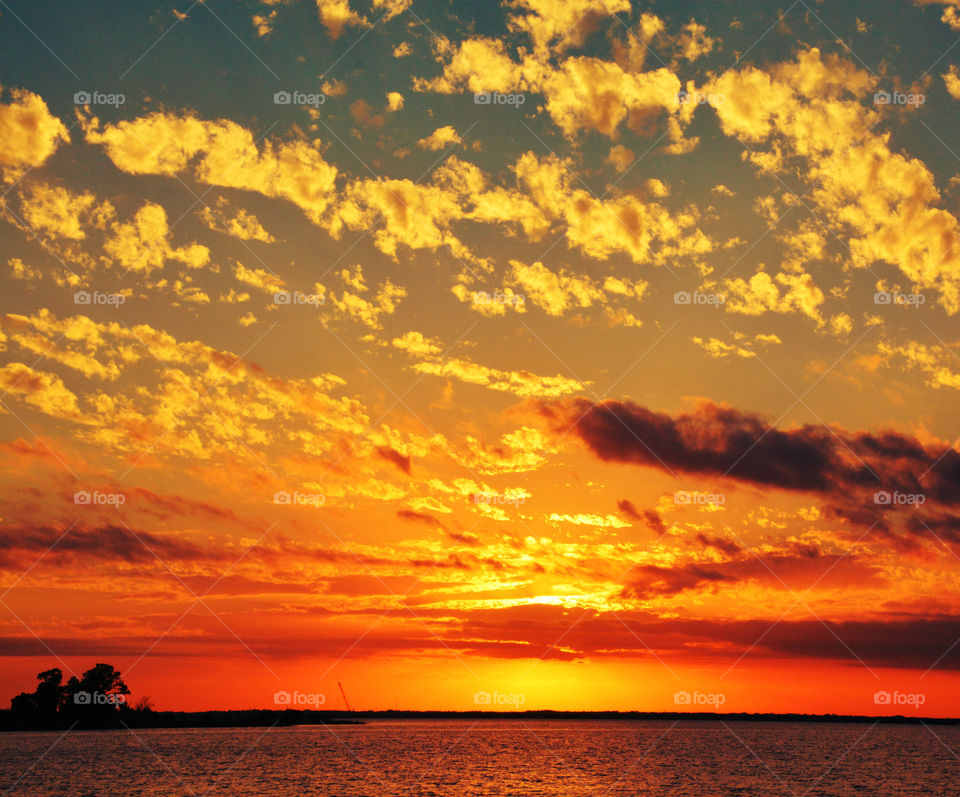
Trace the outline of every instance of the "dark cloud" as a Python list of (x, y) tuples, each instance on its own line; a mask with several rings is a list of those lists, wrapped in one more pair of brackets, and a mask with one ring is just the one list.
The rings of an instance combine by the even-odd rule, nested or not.
[(934, 498), (945, 503), (960, 503), (960, 454), (950, 448), (926, 449), (916, 439), (887, 431), (879, 434), (855, 433), (809, 425), (786, 431), (777, 429), (758, 416), (704, 401), (695, 411), (673, 417), (632, 403), (611, 400), (594, 404), (583, 398), (544, 406), (544, 411), (561, 428), (564, 421), (573, 418), (575, 431), (597, 456), (606, 461), (628, 462), (712, 476), (728, 475), (736, 480), (793, 490), (828, 491), (856, 487), (922, 493), (920, 477), (925, 474)]
[(93, 529), (76, 527), (68, 531), (64, 528), (11, 526), (0, 527), (0, 566), (18, 566), (21, 562), (21, 554), (45, 553), (45, 559), (55, 563), (77, 558), (121, 561), (140, 564), (157, 560), (175, 560), (206, 561), (222, 557), (183, 539), (140, 531), (135, 533), (127, 528), (108, 525)]
[(639, 511), (633, 503), (625, 498), (617, 502), (618, 508), (627, 519), (640, 521), (642, 517)]
[(641, 512), (631, 501), (624, 499), (617, 502), (617, 506), (623, 516), (630, 520), (642, 522), (651, 530), (659, 536), (666, 532), (666, 527), (656, 510), (650, 509)]
[[(777, 429), (758, 415), (703, 401), (694, 411), (673, 416), (626, 401), (609, 400), (594, 404), (586, 399), (571, 399), (541, 405), (541, 411), (559, 431), (571, 427), (598, 459), (648, 466), (673, 472), (736, 480), (758, 486), (821, 494), (833, 515), (864, 527), (875, 526), (878, 535), (890, 530), (889, 518), (916, 508), (909, 505), (877, 502), (876, 493), (923, 496), (927, 509), (938, 504), (947, 507), (960, 506), (960, 453), (950, 447), (922, 445), (916, 438), (890, 431), (871, 433), (808, 425), (788, 430)], [(620, 511), (638, 513), (633, 503), (620, 501)], [(920, 531), (912, 525), (907, 531)]]
[(791, 590), (800, 594), (816, 584), (822, 587), (865, 587), (884, 588), (887, 584), (882, 572), (866, 559), (849, 552), (845, 555), (825, 552), (813, 545), (792, 542), (773, 552), (758, 554), (746, 550), (732, 541), (699, 534), (696, 538), (702, 545), (713, 548), (730, 557), (720, 562), (689, 562), (672, 566), (643, 565), (632, 568), (620, 593), (621, 598), (644, 600), (659, 596), (670, 597), (686, 591), (740, 584), (757, 583), (774, 590)]
[(411, 457), (403, 455), (391, 448), (385, 447), (378, 447), (377, 450), (379, 456), (398, 467), (401, 471), (408, 475), (411, 475)]
[(674, 595), (687, 590), (703, 588), (717, 582), (734, 582), (738, 580), (737, 576), (731, 573), (724, 573), (714, 567), (689, 563), (678, 567), (661, 567), (650, 565), (637, 567), (632, 571), (628, 584), (621, 589), (620, 597), (625, 598), (644, 599), (657, 596)]
[(445, 531), (447, 529), (442, 522), (430, 514), (407, 509), (402, 509), (397, 511), (397, 517), (409, 521), (422, 523)]
[(721, 537), (710, 537), (702, 533), (698, 533), (696, 539), (702, 546), (714, 549), (729, 556), (735, 556), (741, 553), (743, 550), (741, 546), (735, 542)]

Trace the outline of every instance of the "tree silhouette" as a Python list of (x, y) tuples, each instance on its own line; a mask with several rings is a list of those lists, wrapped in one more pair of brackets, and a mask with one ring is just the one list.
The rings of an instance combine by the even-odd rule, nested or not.
[[(76, 691), (72, 690), (77, 679), (73, 678), (68, 682), (67, 690), (72, 695), (76, 704), (81, 705), (85, 703), (96, 706), (105, 705), (115, 710), (125, 703), (125, 696), (130, 694), (130, 690), (123, 681), (120, 673), (111, 665), (104, 663), (97, 663), (95, 667), (83, 673), (82, 678), (76, 686)], [(83, 700), (86, 695), (89, 699)]]
[(32, 724), (54, 724), (60, 719), (67, 719), (95, 725), (107, 725), (116, 723), (121, 715), (135, 710), (141, 713), (152, 710), (148, 698), (141, 698), (134, 710), (126, 705), (126, 697), (131, 692), (119, 673), (111, 664), (97, 663), (94, 667), (84, 672), (79, 680), (75, 675), (63, 685), (63, 673), (58, 667), (38, 673), (38, 685), (33, 693), (22, 692), (11, 700), (11, 713)]
[(37, 677), (40, 682), (36, 689), (33, 693), (22, 692), (11, 700), (11, 710), (19, 714), (55, 714), (63, 708), (67, 698), (67, 690), (62, 684), (62, 672), (58, 667), (39, 673)]

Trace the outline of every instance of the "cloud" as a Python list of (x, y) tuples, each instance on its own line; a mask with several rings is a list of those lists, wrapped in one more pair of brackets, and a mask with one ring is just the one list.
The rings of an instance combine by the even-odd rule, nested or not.
[(256, 268), (248, 268), (239, 262), (234, 265), (234, 275), (238, 281), (255, 288), (269, 295), (271, 295), (283, 290), (285, 285), (282, 279), (262, 269)]
[(12, 362), (2, 370), (2, 387), (44, 413), (80, 424), (73, 436), (106, 451), (140, 454), (150, 451), (153, 457), (184, 456), (201, 461), (226, 454), (243, 460), (253, 449), (268, 445), (316, 456), (335, 447), (344, 435), (362, 434), (371, 422), (358, 400), (332, 395), (346, 383), (334, 374), (320, 374), (308, 378), (284, 379), (266, 372), (262, 367), (239, 356), (196, 341), (183, 341), (146, 324), (127, 327), (116, 322), (104, 323), (81, 316), (59, 319), (47, 310), (29, 316), (5, 315), (3, 328), (11, 334), (11, 340), (33, 351), (50, 351), (49, 358), (92, 378), (115, 380), (137, 372), (137, 389), (105, 392), (90, 388), (78, 395), (66, 388), (59, 376)]
[(850, 552), (843, 554), (825, 552), (816, 546), (797, 543), (778, 544), (774, 549), (762, 552), (746, 551), (737, 543), (721, 537), (710, 537), (700, 532), (695, 540), (722, 560), (700, 560), (680, 562), (668, 566), (642, 565), (632, 568), (621, 592), (621, 597), (644, 600), (656, 597), (675, 596), (688, 591), (699, 591), (701, 599), (705, 591), (739, 588), (750, 585), (777, 590), (788, 589), (797, 591), (807, 589), (810, 583), (828, 575), (833, 584), (841, 584), (848, 589), (853, 586), (883, 589), (889, 585), (880, 568)]
[(879, 343), (877, 347), (878, 353), (888, 362), (895, 357), (900, 358), (908, 365), (924, 374), (927, 378), (927, 382), (931, 387), (960, 389), (960, 373), (955, 369), (956, 355), (946, 347), (939, 345), (929, 345), (915, 341), (909, 341), (899, 344), (893, 344), (886, 342)]
[(620, 511), (628, 518), (632, 520), (641, 520), (642, 516), (634, 504), (630, 501), (626, 499), (618, 500), (617, 506)]
[[(525, 426), (513, 432), (503, 434), (496, 443), (485, 444), (470, 435), (466, 437), (467, 452), (460, 455), (463, 462), (470, 469), (480, 474), (494, 474), (528, 472), (534, 470), (546, 461), (545, 454), (556, 451), (542, 431)], [(465, 494), (477, 492), (496, 492), (486, 487), (481, 489), (471, 485)]]
[(744, 333), (734, 332), (735, 342), (729, 343), (713, 337), (706, 339), (694, 336), (691, 340), (707, 352), (712, 357), (721, 359), (733, 355), (743, 358), (752, 358), (757, 356), (755, 344), (766, 345), (780, 344), (781, 342), (778, 336), (771, 334), (757, 334), (752, 341)]
[(575, 188), (570, 162), (552, 155), (541, 159), (529, 151), (519, 159), (514, 169), (522, 189), (546, 218), (563, 220), (568, 245), (581, 248), (584, 254), (602, 261), (619, 252), (629, 255), (635, 262), (661, 265), (687, 258), (696, 259), (712, 251), (714, 244), (696, 225), (696, 218), (691, 211), (674, 216), (662, 203), (646, 202), (630, 194), (598, 199), (581, 188)]
[(632, 463), (667, 470), (738, 481), (782, 490), (818, 492), (834, 506), (853, 506), (880, 524), (884, 507), (873, 499), (876, 491), (927, 496), (927, 501), (952, 506), (960, 505), (960, 452), (940, 444), (926, 447), (916, 439), (893, 431), (851, 433), (841, 429), (809, 425), (789, 430), (776, 429), (757, 415), (704, 401), (692, 412), (671, 416), (628, 402), (609, 400), (594, 404), (586, 399), (571, 398), (554, 404), (543, 404), (543, 411), (558, 430), (572, 429), (595, 455), (603, 461)]
[[(850, 247), (849, 265), (866, 270), (879, 262), (893, 265), (918, 286), (939, 290), (941, 304), (952, 314), (960, 309), (960, 227), (954, 214), (938, 206), (940, 198), (932, 173), (921, 160), (890, 150), (890, 133), (876, 132), (884, 116), (883, 106), (864, 107), (863, 99), (870, 96), (877, 82), (875, 77), (836, 55), (823, 56), (816, 47), (802, 51), (794, 61), (776, 65), (766, 72), (751, 66), (728, 71), (704, 88), (726, 98), (715, 109), (724, 133), (741, 139), (748, 147), (747, 160), (763, 173), (776, 174), (797, 169), (811, 188), (804, 199)], [(802, 289), (809, 299), (813, 296), (809, 286)]]
[(610, 150), (605, 162), (612, 164), (618, 172), (622, 173), (632, 165), (636, 160), (635, 154), (632, 150), (625, 146), (617, 144), (613, 146)]
[(202, 221), (209, 229), (226, 233), (243, 240), (255, 240), (267, 243), (272, 243), (276, 240), (271, 234), (267, 232), (254, 214), (242, 208), (233, 211), (228, 201), (223, 198), (218, 198), (215, 211), (208, 207), (204, 207), (199, 214)]
[(46, 232), (56, 237), (77, 240), (86, 238), (85, 227), (92, 226), (102, 230), (107, 219), (113, 215), (113, 208), (108, 204), (98, 206), (95, 195), (89, 192), (74, 193), (67, 189), (39, 182), (33, 184), (20, 194), (24, 218), (33, 229)]
[(393, 345), (419, 361), (412, 366), (416, 372), (444, 377), (451, 377), (470, 384), (480, 385), (496, 391), (512, 393), (522, 398), (560, 396), (583, 389), (587, 383), (561, 376), (540, 376), (527, 371), (505, 371), (484, 366), (462, 358), (442, 358), (438, 356), (442, 349), (439, 343), (425, 339), (418, 333), (408, 333), (402, 338), (394, 339)]
[[(455, 46), (443, 36), (433, 38), (436, 58), (443, 66), (442, 74), (433, 78), (414, 77), (414, 90), (450, 94), (460, 91), (544, 94), (547, 113), (568, 139), (573, 140), (584, 131), (595, 131), (614, 140), (624, 123), (637, 134), (649, 135), (662, 123), (670, 137), (667, 151), (682, 153), (696, 145), (696, 140), (684, 141), (683, 128), (693, 115), (692, 107), (682, 114), (678, 95), (682, 87), (678, 76), (666, 68), (643, 72), (643, 45), (631, 39), (628, 45), (619, 42), (620, 50), (630, 50), (632, 56), (611, 61), (585, 56), (567, 57), (553, 65), (551, 57), (577, 41), (587, 30), (577, 24), (564, 24), (569, 18), (591, 27), (596, 20), (611, 13), (610, 3), (598, 5), (588, 0), (577, 0), (571, 3), (555, 3), (550, 0), (530, 0), (530, 5), (549, 13), (545, 18), (537, 14), (511, 17), (511, 27), (528, 32), (536, 41), (533, 53), (518, 47), (519, 61), (511, 58), (502, 41), (481, 37), (469, 38)], [(713, 42), (694, 21), (683, 30), (680, 52), (691, 59), (710, 51)], [(565, 26), (561, 35), (548, 46), (544, 37), (553, 35), (559, 25)]]
[(941, 17), (941, 21), (954, 31), (960, 31), (960, 2), (957, 0), (913, 0), (918, 5), (939, 5), (943, 6), (943, 12)]
[(455, 378), (467, 383), (483, 386), (496, 391), (511, 393), (521, 398), (540, 397), (555, 397), (577, 392), (585, 388), (587, 383), (560, 375), (554, 376), (540, 376), (527, 371), (504, 371), (481, 365), (465, 359), (449, 358), (442, 360), (427, 360), (416, 363), (412, 368), (417, 372), (438, 376)]
[(334, 40), (338, 39), (347, 26), (362, 27), (370, 27), (369, 21), (361, 15), (352, 10), (348, 0), (316, 0), (316, 4), (321, 21), (328, 31), (330, 38)]
[(948, 72), (943, 74), (942, 77), (946, 88), (951, 97), (955, 99), (960, 99), (960, 73), (956, 65), (950, 65)]
[(397, 517), (413, 522), (422, 523), (434, 528), (445, 529), (444, 524), (430, 514), (407, 509), (402, 509), (397, 511)]
[(395, 285), (388, 278), (380, 287), (373, 300), (368, 300), (357, 294), (345, 291), (338, 295), (331, 293), (330, 298), (333, 305), (343, 314), (374, 330), (382, 329), (381, 316), (393, 314), (399, 305), (400, 301), (408, 295), (405, 288)]
[(594, 526), (604, 528), (626, 528), (631, 526), (613, 514), (603, 515), (584, 513), (570, 514), (552, 513), (546, 517), (548, 523), (556, 524), (562, 522), (578, 525)]
[[(68, 389), (57, 375), (47, 372), (37, 370), (23, 363), (12, 362), (0, 367), (0, 386), (5, 394), (22, 397), (27, 405), (51, 417), (77, 421), (81, 419), (77, 396)], [(7, 410), (0, 408), (0, 414), (7, 414)]]
[(751, 358), (756, 356), (756, 353), (752, 350), (736, 344), (730, 344), (713, 337), (705, 340), (699, 337), (693, 337), (691, 340), (705, 350), (711, 357), (718, 358), (724, 358), (734, 354), (743, 358)]
[(376, 10), (385, 9), (385, 13), (382, 17), (383, 21), (388, 21), (397, 16), (407, 9), (412, 5), (413, 0), (373, 0), (372, 6)]
[(425, 337), (421, 332), (411, 331), (406, 333), (401, 337), (392, 339), (392, 345), (397, 348), (408, 353), (411, 356), (419, 358), (442, 354), (442, 348), (439, 343), (431, 339)]
[(351, 116), (357, 124), (363, 127), (374, 128), (382, 127), (385, 123), (385, 117), (383, 113), (375, 113), (373, 107), (363, 99), (359, 98), (352, 103), (350, 107), (350, 112)]
[(187, 172), (202, 183), (259, 192), (265, 196), (286, 199), (298, 205), (311, 220), (339, 239), (345, 229), (370, 231), (378, 249), (396, 260), (401, 244), (413, 250), (447, 248), (456, 257), (470, 263), (478, 260), (451, 228), (461, 220), (504, 225), (508, 230), (519, 229), (532, 239), (539, 239), (554, 221), (564, 223), (569, 246), (578, 247), (588, 256), (603, 260), (618, 252), (627, 252), (637, 262), (660, 264), (686, 258), (698, 258), (713, 250), (712, 241), (696, 228), (697, 218), (691, 207), (675, 216), (662, 205), (625, 194), (599, 199), (576, 187), (571, 162), (552, 155), (542, 159), (530, 152), (520, 157), (513, 168), (520, 188), (489, 187), (487, 177), (474, 165), (450, 156), (425, 185), (408, 179), (360, 178), (348, 181), (341, 191), (336, 191), (337, 168), (324, 160), (318, 141), (266, 141), (257, 146), (250, 131), (228, 120), (204, 121), (191, 117), (157, 113), (137, 119), (104, 126), (96, 119), (83, 121), (88, 142), (102, 146), (117, 167), (132, 174), (176, 175)]
[(203, 184), (260, 192), (263, 196), (287, 199), (299, 207), (317, 224), (334, 197), (337, 169), (325, 161), (320, 151), (320, 141), (295, 140), (284, 142), (267, 140), (257, 145), (252, 132), (229, 120), (205, 121), (188, 116), (157, 112), (134, 120), (103, 125), (95, 118), (83, 121), (87, 142), (102, 146), (117, 169), (132, 174), (152, 174), (172, 176), (187, 172)]
[(263, 38), (269, 35), (273, 32), (273, 27), (278, 12), (274, 10), (265, 15), (253, 15), (252, 22), (258, 37)]
[(463, 144), (462, 140), (452, 125), (448, 125), (436, 129), (430, 136), (420, 139), (417, 143), (419, 147), (432, 151), (445, 150), (455, 144)]
[(512, 92), (521, 88), (522, 68), (507, 55), (503, 40), (480, 38), (467, 39), (455, 47), (445, 37), (438, 37), (433, 41), (438, 62), (445, 62), (442, 74), (432, 80), (414, 76), (413, 84), (416, 91), (426, 92), (431, 91), (446, 94), (455, 93), (465, 86), (472, 93), (488, 91)]
[(510, 15), (507, 20), (510, 30), (528, 35), (536, 50), (545, 56), (550, 52), (561, 52), (569, 48), (581, 46), (588, 35), (597, 30), (600, 21), (612, 15), (631, 11), (630, 0), (611, 0), (599, 4), (592, 0), (516, 0), (511, 6), (529, 13)]
[(648, 134), (656, 117), (677, 108), (681, 83), (675, 74), (663, 68), (650, 72), (633, 73), (626, 71), (618, 64), (591, 57), (578, 57), (565, 60), (557, 70), (548, 74), (543, 81), (542, 90), (546, 97), (546, 109), (556, 125), (571, 139), (584, 131), (594, 131), (615, 139), (621, 124), (626, 121), (635, 132)]
[(642, 280), (634, 281), (611, 276), (599, 284), (586, 275), (575, 275), (563, 269), (554, 273), (538, 261), (528, 266), (516, 260), (510, 260), (511, 270), (508, 281), (522, 289), (521, 296), (545, 310), (548, 315), (561, 317), (570, 309), (587, 308), (597, 304), (605, 307), (607, 320), (613, 325), (638, 326), (642, 323), (624, 308), (608, 306), (610, 302), (622, 299), (642, 300), (648, 284)]
[(135, 272), (148, 274), (154, 270), (163, 268), (168, 260), (176, 260), (191, 268), (198, 268), (208, 264), (210, 253), (207, 247), (194, 243), (185, 247), (175, 248), (170, 245), (170, 232), (165, 209), (157, 204), (148, 201), (137, 212), (132, 222), (113, 224), (112, 235), (104, 244), (104, 251), (109, 255), (123, 268)]
[(558, 273), (551, 272), (540, 261), (528, 266), (516, 260), (511, 260), (512, 279), (522, 289), (532, 302), (546, 311), (548, 315), (561, 316), (571, 307), (589, 307), (596, 301), (604, 302), (605, 293), (588, 277), (578, 277), (562, 270)]
[(43, 99), (38, 95), (22, 89), (7, 90), (13, 102), (0, 104), (0, 165), (6, 182), (15, 179), (27, 169), (43, 165), (62, 143), (70, 143), (69, 131), (58, 118), (52, 115)]
[(473, 260), (472, 254), (452, 231), (451, 224), (470, 215), (469, 204), (474, 189), (484, 181), (476, 167), (451, 157), (434, 174), (430, 183), (420, 184), (408, 179), (371, 178), (354, 180), (347, 185), (327, 227), (335, 238), (339, 238), (344, 228), (359, 230), (373, 230), (372, 237), (379, 250), (396, 260), (399, 246), (403, 245), (415, 250), (447, 247), (457, 258)]
[(165, 535), (156, 535), (142, 530), (136, 533), (120, 526), (82, 527), (69, 530), (42, 526), (12, 528), (9, 523), (0, 528), (0, 560), (6, 567), (14, 563), (16, 554), (46, 552), (47, 558), (62, 565), (67, 560), (78, 558), (92, 562), (115, 561), (144, 564), (155, 563), (157, 555), (165, 561), (206, 561), (210, 554), (194, 544)]
[(825, 322), (819, 310), (824, 301), (824, 294), (815, 284), (811, 275), (804, 273), (778, 273), (773, 278), (764, 271), (758, 271), (748, 281), (741, 278), (724, 280), (724, 287), (728, 295), (724, 306), (727, 312), (749, 315), (761, 315), (768, 312), (781, 313), (800, 312), (821, 325)]
[(385, 447), (378, 447), (377, 452), (380, 457), (393, 464), (400, 470), (409, 476), (411, 473), (411, 457), (408, 455), (404, 455), (394, 449)]

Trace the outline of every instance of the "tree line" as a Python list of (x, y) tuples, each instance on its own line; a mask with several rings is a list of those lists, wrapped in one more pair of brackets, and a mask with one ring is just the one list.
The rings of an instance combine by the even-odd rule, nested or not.
[(6, 724), (13, 727), (59, 727), (73, 723), (88, 727), (121, 727), (124, 718), (151, 712), (152, 708), (149, 697), (143, 696), (132, 706), (127, 698), (131, 693), (120, 672), (108, 663), (98, 663), (79, 677), (73, 676), (64, 683), (62, 670), (56, 667), (37, 674), (38, 684), (34, 692), (22, 692), (12, 698)]

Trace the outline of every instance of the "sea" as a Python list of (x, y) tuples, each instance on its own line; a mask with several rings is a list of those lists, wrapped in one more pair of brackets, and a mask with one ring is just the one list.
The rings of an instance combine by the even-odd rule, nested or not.
[(960, 795), (960, 726), (718, 721), (457, 720), (371, 720), (368, 724), (256, 728), (0, 733), (0, 794), (100, 797), (179, 795), (299, 797), (303, 795), (457, 797), (496, 795), (617, 795), (911, 795)]

